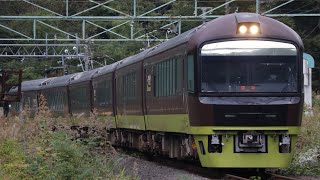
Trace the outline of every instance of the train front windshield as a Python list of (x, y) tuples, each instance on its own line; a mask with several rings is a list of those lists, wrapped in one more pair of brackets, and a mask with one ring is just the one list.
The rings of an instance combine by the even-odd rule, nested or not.
[(239, 41), (230, 41), (206, 44), (201, 48), (201, 92), (207, 93), (212, 92), (241, 92), (245, 93), (254, 92), (275, 93), (298, 92), (298, 82), (297, 51), (295, 46), (291, 44), (271, 41), (247, 40), (243, 40)]

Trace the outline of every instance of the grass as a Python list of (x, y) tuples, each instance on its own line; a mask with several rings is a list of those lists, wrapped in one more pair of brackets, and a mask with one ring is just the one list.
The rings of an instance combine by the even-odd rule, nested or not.
[(301, 132), (298, 141), (297, 145), (297, 149), (295, 153), (293, 161), (290, 166), (290, 167), (285, 170), (287, 174), (301, 175), (320, 176), (320, 97), (313, 97), (314, 101), (313, 116), (304, 116), (302, 121)]
[[(74, 119), (51, 118), (51, 113), (47, 107), (45, 98), (41, 96), (40, 110), (33, 119), (29, 119), (25, 117), (24, 121), (20, 121), (18, 117), (0, 118), (0, 179), (132, 179), (132, 177), (125, 175), (124, 170), (118, 165), (117, 160), (118, 156), (111, 153), (113, 149), (105, 142), (101, 141), (101, 138), (95, 138), (98, 129), (91, 133), (84, 141), (75, 138), (73, 131), (66, 127), (74, 123)], [(110, 151), (109, 155), (102, 154), (94, 150), (97, 144), (102, 145), (106, 152)], [(95, 122), (94, 117), (90, 117), (91, 124), (86, 121), (85, 126), (94, 126), (101, 122)], [(27, 110), (21, 114), (24, 116), (30, 114)], [(102, 128), (104, 126), (97, 126)]]

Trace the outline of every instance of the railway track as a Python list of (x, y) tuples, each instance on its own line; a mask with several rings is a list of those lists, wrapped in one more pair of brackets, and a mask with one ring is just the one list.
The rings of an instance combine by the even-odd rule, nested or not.
[(275, 174), (267, 173), (271, 176), (271, 180), (299, 180), (297, 178), (289, 177), (284, 176)]
[(227, 174), (225, 175), (224, 179), (227, 180), (265, 180), (263, 179), (270, 180), (298, 180), (297, 178), (289, 177), (275, 174), (269, 173), (265, 173), (262, 178), (260, 175), (247, 177), (242, 177), (237, 175)]

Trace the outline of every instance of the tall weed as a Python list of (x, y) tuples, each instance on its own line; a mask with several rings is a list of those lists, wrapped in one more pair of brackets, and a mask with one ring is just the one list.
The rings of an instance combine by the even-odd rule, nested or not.
[[(21, 114), (23, 118), (11, 117), (8, 119), (0, 119), (0, 179), (120, 179), (128, 179), (117, 165), (116, 160), (112, 157), (106, 157), (100, 153), (94, 151), (94, 147), (109, 144), (102, 141), (103, 137), (96, 135), (104, 133), (106, 125), (101, 122), (97, 122), (94, 112), (89, 119), (83, 118), (76, 119), (74, 118), (53, 118), (46, 101), (45, 97), (41, 95), (38, 110), (34, 118), (28, 118), (31, 113), (27, 107)], [(85, 139), (79, 139), (74, 135), (74, 131), (69, 128), (72, 125), (94, 127), (102, 127), (100, 128), (90, 128)]]

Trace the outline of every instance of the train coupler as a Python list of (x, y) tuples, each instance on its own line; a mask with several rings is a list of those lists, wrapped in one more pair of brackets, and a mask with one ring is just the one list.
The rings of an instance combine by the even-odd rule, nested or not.
[(260, 132), (256, 131), (245, 131), (247, 132), (242, 132), (238, 133), (235, 137), (235, 142), (234, 144), (236, 153), (266, 153), (267, 151), (267, 146), (266, 144), (267, 140), (267, 136), (264, 134)]

